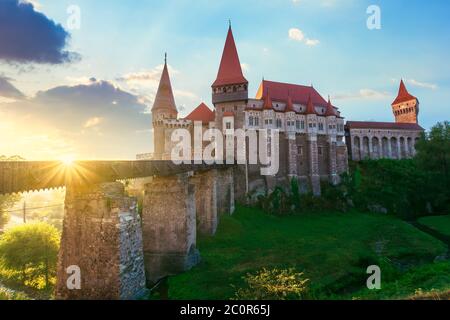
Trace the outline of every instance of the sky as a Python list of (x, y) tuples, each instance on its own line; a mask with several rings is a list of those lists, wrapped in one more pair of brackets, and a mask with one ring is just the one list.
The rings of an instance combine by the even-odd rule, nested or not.
[[(139, 0), (0, 0), (0, 150), (0, 155), (20, 155), (29, 160), (60, 159), (71, 157), (82, 159), (134, 159), (136, 154), (151, 152), (153, 148), (150, 110), (154, 99), (166, 52), (176, 101), (181, 116), (185, 116), (203, 101), (212, 108), (210, 87), (216, 76), (229, 22), (231, 21), (244, 73), (250, 84), (250, 97), (254, 96), (262, 79), (314, 86), (325, 98), (329, 95), (347, 120), (394, 121), (390, 105), (397, 94), (400, 79), (404, 79), (408, 90), (420, 100), (419, 123), (428, 130), (438, 121), (450, 120), (450, 23), (448, 17), (450, 2), (439, 0), (420, 1), (416, 0), (240, 0), (167, 0), (163, 1)], [(366, 12), (371, 4), (380, 8), (380, 29), (369, 29), (366, 22), (373, 14)]]

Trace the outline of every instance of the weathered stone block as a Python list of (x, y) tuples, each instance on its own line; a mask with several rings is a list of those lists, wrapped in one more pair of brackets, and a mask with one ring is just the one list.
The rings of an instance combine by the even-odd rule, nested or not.
[[(64, 223), (58, 262), (56, 294), (56, 299), (94, 299), (98, 300), (131, 299), (136, 298), (145, 292), (145, 279), (140, 221), (137, 209), (136, 199), (124, 196), (124, 186), (120, 183), (106, 183), (82, 187), (68, 187), (66, 194)], [(81, 289), (68, 289), (67, 282), (69, 275), (66, 271), (71, 266), (78, 266), (80, 270)]]
[(188, 270), (199, 262), (199, 253), (196, 247), (196, 213), (194, 185), (189, 182), (190, 174), (182, 174), (177, 176), (163, 177), (157, 177), (150, 183), (145, 186), (144, 202), (142, 215), (143, 225), (144, 259), (147, 281), (150, 285), (167, 276), (172, 275)]

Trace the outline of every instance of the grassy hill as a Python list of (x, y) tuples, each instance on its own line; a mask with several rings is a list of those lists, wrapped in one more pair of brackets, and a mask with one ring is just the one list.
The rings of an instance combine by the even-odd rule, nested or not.
[(450, 237), (450, 215), (446, 215), (448, 216), (438, 216), (426, 217), (419, 219), (419, 223), (420, 223), (438, 232), (439, 232), (445, 236)]
[[(202, 258), (201, 264), (189, 272), (169, 278), (169, 298), (174, 299), (229, 299), (234, 296), (236, 289), (245, 285), (242, 277), (248, 273), (257, 271), (265, 267), (294, 268), (305, 273), (306, 277), (310, 279), (310, 297), (314, 299), (391, 298), (401, 298), (416, 294), (418, 289), (450, 289), (450, 264), (446, 262), (439, 264), (432, 264), (434, 258), (446, 252), (447, 248), (443, 243), (400, 220), (388, 216), (354, 213), (336, 213), (279, 217), (268, 215), (256, 209), (238, 207), (234, 216), (222, 216), (216, 237), (200, 237), (198, 243)], [(366, 268), (374, 263), (382, 268), (382, 290), (376, 292), (365, 289), (367, 277)]]

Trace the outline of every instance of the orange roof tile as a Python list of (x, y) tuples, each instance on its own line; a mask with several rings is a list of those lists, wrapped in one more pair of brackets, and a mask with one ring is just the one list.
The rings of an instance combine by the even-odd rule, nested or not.
[(293, 106), (293, 102), (291, 97), (290, 94), (291, 93), (288, 93), (288, 97), (286, 107), (285, 112), (296, 112)]
[(173, 112), (177, 113), (177, 110), (171, 83), (169, 74), (168, 69), (167, 62), (165, 62), (158, 89), (152, 109), (152, 111), (159, 109), (167, 109)]
[(328, 100), (327, 107), (325, 115), (327, 117), (333, 116), (337, 116), (336, 110), (335, 109), (331, 103), (330, 97)]
[(273, 110), (273, 105), (271, 97), (269, 92), (268, 91), (270, 90), (267, 90), (267, 92), (265, 96), (263, 108), (265, 110)]
[(248, 83), (243, 74), (239, 58), (234, 39), (231, 27), (230, 25), (228, 32), (218, 73), (217, 78), (212, 86), (215, 87), (224, 85), (239, 84), (244, 84)]
[(404, 123), (382, 122), (374, 122), (354, 121), (349, 121), (346, 123), (346, 127), (350, 129), (382, 129), (387, 130), (385, 129), (400, 130), (411, 130), (424, 131), (424, 130), (420, 125), (413, 123)]
[(202, 102), (199, 106), (192, 111), (185, 119), (187, 120), (196, 121), (202, 121), (203, 123), (207, 123), (215, 121), (215, 114), (206, 104)]
[(405, 102), (412, 100), (417, 99), (417, 98), (411, 95), (406, 88), (405, 84), (404, 83), (402, 79), (401, 81), (397, 98), (396, 98), (392, 104), (393, 105), (399, 104)]
[(268, 89), (270, 93), (272, 100), (277, 101), (287, 101), (288, 95), (290, 95), (292, 99), (294, 104), (297, 103), (304, 105), (306, 105), (308, 101), (309, 97), (311, 97), (313, 104), (317, 106), (321, 106), (325, 107), (327, 105), (327, 101), (311, 86), (307, 86), (292, 84), (263, 80), (260, 86), (257, 94), (255, 99), (264, 99)]
[(311, 94), (308, 99), (306, 113), (307, 115), (312, 114), (317, 114), (317, 113), (313, 104), (311, 96)]

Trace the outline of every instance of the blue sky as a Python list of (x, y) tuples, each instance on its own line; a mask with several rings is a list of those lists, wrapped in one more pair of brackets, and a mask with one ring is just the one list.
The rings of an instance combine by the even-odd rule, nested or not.
[[(437, 122), (450, 119), (450, 64), (448, 60), (450, 49), (450, 2), (438, 0), (423, 1), (389, 0), (382, 1), (340, 0), (206, 1), (92, 0), (33, 0), (36, 10), (63, 26), (71, 36), (66, 50), (79, 54), (80, 59), (69, 63), (57, 64), (0, 62), (0, 75), (28, 98), (26, 102), (10, 102), (2, 110), (18, 127), (21, 120), (40, 117), (22, 106), (35, 101), (38, 92), (49, 95), (48, 90), (59, 87), (90, 86), (101, 80), (120, 88), (119, 96), (129, 103), (128, 93), (137, 97), (135, 111), (151, 107), (163, 61), (164, 51), (168, 52), (177, 104), (184, 116), (203, 100), (211, 107), (210, 86), (216, 75), (227, 30), (228, 19), (232, 20), (233, 29), (241, 61), (253, 97), (263, 76), (270, 80), (313, 85), (325, 98), (329, 93), (348, 120), (393, 121), (390, 105), (397, 92), (400, 78), (405, 79), (410, 93), (418, 97), (421, 103), (420, 124), (427, 129)], [(122, 115), (106, 127), (107, 108), (98, 115), (77, 107), (77, 100), (68, 104), (65, 114), (73, 112), (80, 128), (72, 124), (57, 128), (69, 118), (50, 120), (56, 111), (49, 107), (40, 115), (48, 117), (32, 122), (53, 127), (59, 142), (52, 150), (25, 152), (28, 158), (43, 158), (55, 156), (59, 153), (71, 153), (82, 158), (133, 158), (135, 153), (145, 152), (152, 148), (151, 140), (150, 119), (145, 113), (138, 112), (127, 120)], [(87, 147), (85, 141), (95, 141), (96, 145), (109, 141), (116, 126), (121, 126), (120, 119), (124, 122), (123, 130), (133, 131), (126, 138), (136, 140), (131, 146), (96, 149), (94, 144)], [(42, 129), (36, 128), (20, 135), (21, 143), (12, 143), (4, 148), (0, 147), (0, 153), (22, 153), (18, 146), (24, 147), (31, 136), (43, 136)], [(374, 4), (381, 8), (381, 30), (370, 30), (366, 27), (367, 7)], [(67, 30), (67, 8), (74, 4), (81, 9), (80, 30)], [(290, 29), (299, 29), (304, 36), (301, 42), (289, 36)], [(117, 95), (105, 85), (96, 87)], [(48, 135), (41, 143), (52, 141), (52, 136)], [(84, 108), (91, 100), (83, 99)], [(124, 105), (124, 116), (128, 111)]]

